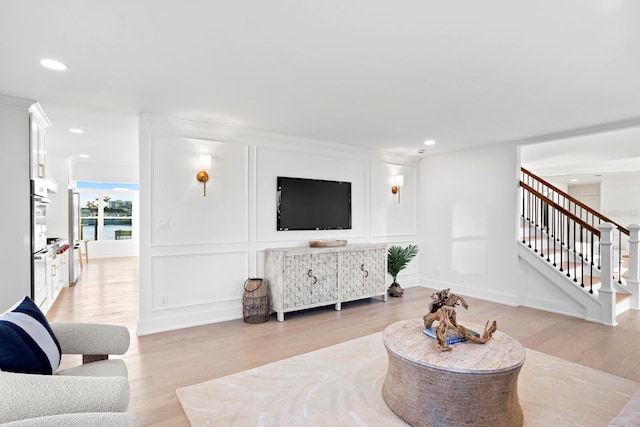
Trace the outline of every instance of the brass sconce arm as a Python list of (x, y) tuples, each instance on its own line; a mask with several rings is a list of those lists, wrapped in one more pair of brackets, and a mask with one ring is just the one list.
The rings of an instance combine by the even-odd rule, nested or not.
[(209, 176), (207, 172), (203, 170), (197, 173), (197, 179), (198, 181), (203, 183), (204, 189), (204, 195), (206, 198), (206, 184), (209, 179)]
[(198, 181), (203, 183), (204, 189), (204, 195), (206, 198), (206, 184), (209, 179), (208, 171), (211, 167), (211, 155), (200, 155), (199, 162), (199, 167), (200, 171), (198, 172), (196, 177)]

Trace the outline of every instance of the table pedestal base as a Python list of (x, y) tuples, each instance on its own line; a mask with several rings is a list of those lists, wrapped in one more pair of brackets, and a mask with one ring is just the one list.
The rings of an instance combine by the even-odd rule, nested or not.
[[(461, 426), (466, 425), (496, 427), (522, 427), (523, 416), (517, 393), (518, 375), (525, 360), (526, 352), (522, 345), (504, 333), (496, 331), (490, 341), (485, 344), (477, 344), (466, 342), (455, 344), (449, 352), (437, 351), (435, 340), (425, 336), (422, 332), (424, 328), (423, 318), (397, 322), (387, 327), (383, 333), (383, 340), (389, 359), (388, 370), (383, 386), (382, 395), (389, 408), (400, 418), (413, 426)], [(465, 326), (478, 331), (483, 330), (481, 325), (470, 324)]]

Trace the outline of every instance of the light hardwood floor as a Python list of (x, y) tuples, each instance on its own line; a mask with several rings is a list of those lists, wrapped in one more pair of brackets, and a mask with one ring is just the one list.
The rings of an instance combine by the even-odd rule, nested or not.
[[(127, 362), (132, 393), (129, 412), (135, 415), (141, 425), (168, 426), (188, 426), (175, 393), (176, 388), (201, 382), (383, 330), (389, 324), (399, 320), (424, 316), (433, 289), (408, 288), (402, 298), (389, 298), (389, 302), (373, 299), (343, 304), (343, 311), (334, 311), (332, 306), (323, 308), (287, 314), (285, 322), (277, 322), (274, 314), (268, 322), (260, 324), (246, 324), (242, 319), (186, 329), (138, 337), (135, 332), (138, 318), (138, 257), (127, 258), (92, 259), (84, 267), (81, 277), (75, 286), (64, 289), (48, 314), (49, 321), (97, 322), (120, 324), (129, 328), (132, 338), (130, 351), (123, 357)], [(630, 311), (618, 317), (618, 327), (608, 327), (573, 318), (521, 307), (512, 307), (467, 297), (469, 310), (458, 308), (458, 321), (484, 324), (488, 320), (497, 320), (499, 329), (520, 341), (525, 347), (611, 373), (640, 383), (640, 311)], [(78, 356), (63, 358), (63, 365), (80, 362)]]

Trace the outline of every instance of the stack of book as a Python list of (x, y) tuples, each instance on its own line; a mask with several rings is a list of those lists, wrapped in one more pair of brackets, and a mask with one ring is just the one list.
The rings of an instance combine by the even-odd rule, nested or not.
[[(445, 336), (445, 344), (449, 345), (461, 342), (466, 341), (466, 338), (458, 333), (458, 331), (451, 329), (446, 329)], [(426, 335), (432, 338), (437, 339), (436, 331), (436, 327), (429, 328), (425, 328), (423, 332)], [(476, 332), (467, 328), (466, 329), (469, 334), (477, 337), (481, 336)]]

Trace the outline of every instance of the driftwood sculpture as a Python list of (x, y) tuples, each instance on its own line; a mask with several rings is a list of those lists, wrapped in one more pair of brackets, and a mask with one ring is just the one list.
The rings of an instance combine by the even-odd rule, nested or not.
[(446, 333), (447, 329), (453, 330), (470, 342), (482, 344), (487, 342), (491, 339), (492, 335), (497, 329), (497, 324), (495, 320), (491, 324), (487, 321), (484, 331), (481, 336), (475, 336), (469, 333), (466, 327), (457, 324), (455, 308), (460, 303), (466, 310), (469, 306), (461, 296), (449, 293), (450, 289), (445, 289), (435, 293), (431, 297), (433, 301), (429, 304), (429, 313), (423, 317), (425, 328), (431, 328), (434, 322), (437, 321), (438, 325), (436, 329), (437, 345), (437, 349), (441, 351), (449, 351), (453, 348), (446, 344)]

